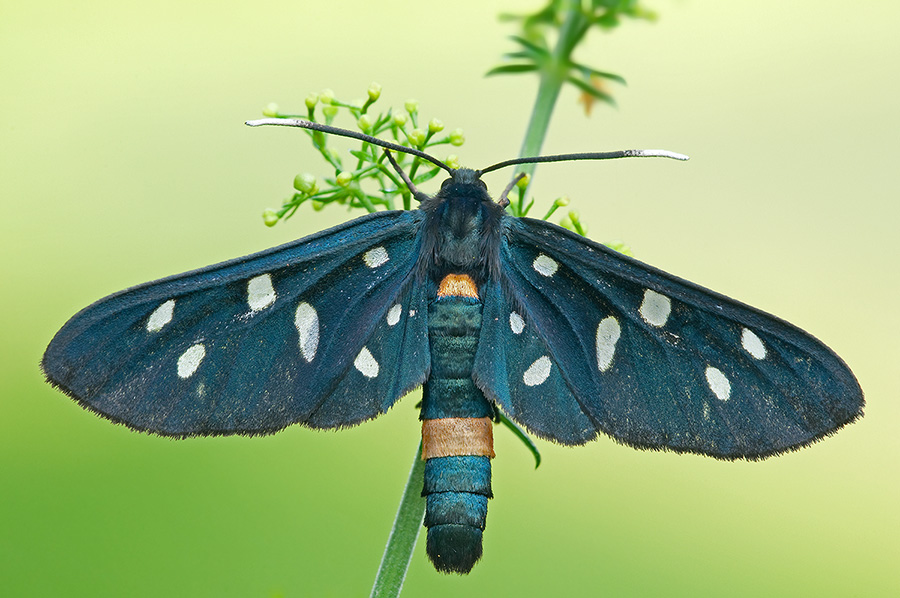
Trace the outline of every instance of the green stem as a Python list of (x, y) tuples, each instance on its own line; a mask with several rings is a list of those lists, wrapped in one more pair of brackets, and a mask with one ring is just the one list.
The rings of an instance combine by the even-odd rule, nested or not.
[(425, 461), (421, 457), (422, 446), (420, 441), (410, 473), (370, 596), (372, 598), (396, 598), (400, 593), (424, 517), (425, 501), (421, 494), (423, 486)]
[[(540, 81), (536, 99), (520, 151), (519, 157), (539, 156), (548, 129), (551, 116), (567, 74), (569, 59), (575, 47), (589, 29), (589, 24), (581, 11), (577, 0), (572, 0), (565, 20), (560, 29), (556, 45), (551, 54), (551, 59), (542, 65), (540, 72)], [(513, 173), (513, 177), (522, 172), (530, 175), (529, 187), (537, 164), (525, 164), (517, 167)], [(516, 215), (523, 215), (525, 193), (521, 197), (523, 198), (513, 210)]]
[[(550, 118), (559, 95), (564, 79), (559, 73), (549, 69), (542, 72), (537, 95), (520, 152), (520, 157), (539, 155), (549, 124)], [(516, 174), (523, 172), (531, 173), (534, 169), (535, 164), (525, 164), (516, 169)]]

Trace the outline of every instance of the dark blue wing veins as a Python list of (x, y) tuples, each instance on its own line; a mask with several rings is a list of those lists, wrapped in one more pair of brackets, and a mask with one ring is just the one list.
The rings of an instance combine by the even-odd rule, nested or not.
[(429, 366), (426, 299), (420, 285), (411, 284), (422, 235), (420, 212), (394, 211), (369, 215), (286, 245), (227, 262), (131, 288), (101, 300), (77, 314), (55, 335), (41, 363), (48, 380), (91, 410), (134, 428), (173, 436), (270, 433), (296, 422), (316, 427), (340, 427), (358, 423), (386, 411), (398, 398), (424, 382)]
[(485, 290), (484, 325), (474, 373), (480, 387), (514, 419), (540, 436), (568, 444), (581, 444), (601, 432), (634, 447), (703, 453), (720, 458), (761, 458), (811, 443), (861, 416), (864, 400), (858, 382), (843, 361), (817, 339), (782, 320), (634, 260), (552, 224), (540, 220), (504, 218), (505, 233), (500, 253), (502, 283)]

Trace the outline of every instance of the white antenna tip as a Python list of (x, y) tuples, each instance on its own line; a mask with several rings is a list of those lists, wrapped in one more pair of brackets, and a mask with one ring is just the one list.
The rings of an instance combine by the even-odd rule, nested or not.
[(310, 121), (294, 118), (264, 118), (260, 119), (244, 121), (246, 125), (255, 127), (257, 126), (270, 125), (293, 126), (308, 128), (304, 126)]
[(635, 150), (635, 155), (642, 157), (664, 157), (684, 161), (691, 159), (687, 155), (662, 149), (646, 149), (644, 150)]

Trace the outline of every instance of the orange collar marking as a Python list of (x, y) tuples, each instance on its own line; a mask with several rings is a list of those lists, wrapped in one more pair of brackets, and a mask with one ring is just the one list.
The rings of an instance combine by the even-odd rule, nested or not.
[(437, 293), (438, 297), (458, 296), (465, 297), (479, 298), (477, 287), (471, 277), (465, 274), (447, 274), (440, 283), (439, 288)]

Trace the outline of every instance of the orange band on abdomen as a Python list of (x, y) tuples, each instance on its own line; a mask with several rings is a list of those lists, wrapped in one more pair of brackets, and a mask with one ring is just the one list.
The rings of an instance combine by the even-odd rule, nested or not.
[(449, 418), (424, 420), (422, 426), (422, 456), (423, 460), (440, 457), (455, 456), (486, 456), (492, 459), (495, 455), (493, 448), (492, 421), (488, 416), (481, 418)]
[(447, 274), (440, 283), (439, 288), (437, 293), (438, 297), (459, 296), (466, 297), (479, 298), (478, 289), (473, 280), (470, 276), (463, 274)]

